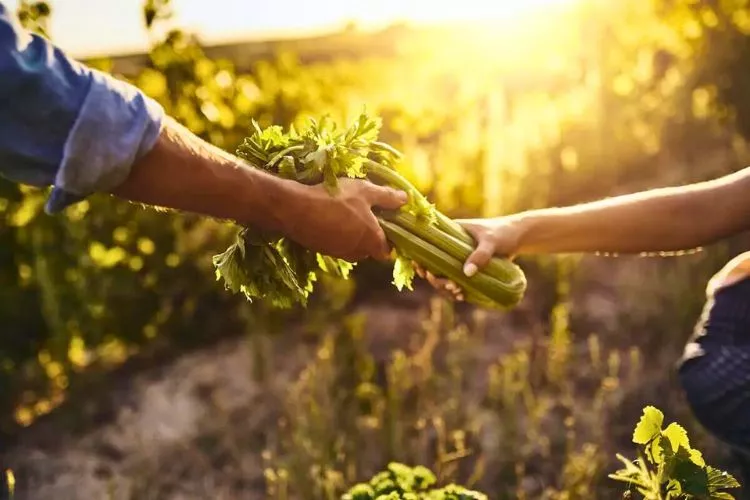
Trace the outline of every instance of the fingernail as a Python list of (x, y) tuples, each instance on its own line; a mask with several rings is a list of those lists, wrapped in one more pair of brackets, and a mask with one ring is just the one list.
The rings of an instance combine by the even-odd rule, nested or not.
[(406, 192), (402, 191), (397, 191), (397, 196), (398, 200), (402, 203), (406, 203), (408, 200), (408, 196)]
[(471, 277), (476, 274), (478, 270), (477, 266), (473, 263), (467, 263), (464, 267), (464, 274), (469, 277)]

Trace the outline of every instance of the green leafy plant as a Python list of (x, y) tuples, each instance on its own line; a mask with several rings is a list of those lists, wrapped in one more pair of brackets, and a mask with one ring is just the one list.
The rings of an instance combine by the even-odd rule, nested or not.
[(633, 442), (640, 445), (640, 458), (632, 462), (618, 453), (617, 458), (626, 466), (609, 477), (615, 480), (626, 482), (646, 500), (693, 499), (728, 500), (735, 498), (724, 490), (738, 488), (741, 484), (731, 475), (707, 465), (699, 451), (691, 448), (686, 430), (678, 424), (673, 422), (663, 429), (664, 417), (663, 412), (652, 406), (648, 406), (644, 410), (641, 418), (634, 431)]
[(430, 470), (422, 466), (410, 467), (401, 463), (393, 462), (388, 465), (387, 469), (375, 475), (368, 482), (355, 485), (343, 496), (343, 500), (483, 500), (487, 500), (487, 495), (453, 484), (441, 488), (435, 488), (436, 477)]
[[(254, 133), (243, 141), (237, 151), (238, 155), (257, 167), (284, 178), (307, 184), (323, 183), (334, 195), (340, 178), (366, 178), (375, 183), (395, 187), (408, 193), (409, 201), (397, 212), (379, 212), (379, 220), (396, 253), (392, 282), (399, 289), (411, 289), (415, 271), (413, 262), (417, 262), (428, 270), (454, 280), (463, 288), (468, 301), (482, 306), (506, 308), (517, 304), (525, 293), (526, 279), (520, 268), (508, 260), (496, 258), (481, 272), (470, 278), (463, 274), (461, 265), (473, 250), (474, 240), (457, 223), (442, 214), (413, 186), (392, 168), (402, 155), (389, 145), (377, 141), (381, 123), (379, 119), (363, 113), (347, 128), (341, 129), (329, 119), (311, 120), (306, 128), (299, 132), (292, 127), (286, 134), (278, 125), (263, 129), (254, 121)], [(285, 238), (245, 228), (239, 232), (235, 243), (223, 253), (214, 257), (218, 280), (222, 277), (227, 288), (235, 292), (242, 292), (250, 299), (260, 299), (282, 309), (298, 304), (305, 305), (320, 271), (346, 278), (353, 267), (353, 263), (312, 252)]]

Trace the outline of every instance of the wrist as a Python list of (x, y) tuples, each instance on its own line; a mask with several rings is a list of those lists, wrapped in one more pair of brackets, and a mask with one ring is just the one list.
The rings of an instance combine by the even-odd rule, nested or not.
[(516, 255), (523, 254), (531, 254), (538, 251), (535, 246), (535, 237), (540, 220), (537, 213), (533, 210), (528, 212), (524, 212), (511, 216), (509, 222), (513, 230), (515, 242), (515, 248), (513, 253)]
[(253, 168), (242, 165), (247, 169), (248, 181), (240, 184), (245, 186), (242, 192), (239, 206), (243, 207), (242, 212), (238, 221), (241, 224), (254, 227), (259, 229), (287, 234), (291, 231), (303, 210), (303, 203), (306, 195), (301, 188), (306, 187), (296, 182), (279, 178)]

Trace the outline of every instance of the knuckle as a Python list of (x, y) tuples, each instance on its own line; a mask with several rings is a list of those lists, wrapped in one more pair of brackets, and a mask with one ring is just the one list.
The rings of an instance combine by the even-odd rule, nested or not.
[(363, 251), (367, 253), (368, 256), (375, 258), (379, 258), (383, 253), (383, 247), (382, 243), (379, 239), (375, 238), (370, 238), (364, 246)]
[(478, 249), (474, 252), (472, 260), (476, 262), (477, 261), (483, 261), (487, 258), (488, 254), (487, 250), (482, 249)]
[(382, 231), (378, 233), (378, 237), (377, 237), (380, 247), (389, 252), (390, 248), (389, 242), (386, 237), (384, 233)]

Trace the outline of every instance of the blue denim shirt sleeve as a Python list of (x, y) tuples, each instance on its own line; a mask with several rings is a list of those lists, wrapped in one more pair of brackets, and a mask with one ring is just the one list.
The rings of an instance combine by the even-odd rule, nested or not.
[(45, 208), (48, 213), (56, 213), (94, 193), (109, 191), (126, 179), (133, 164), (153, 147), (160, 133), (164, 116), (161, 106), (130, 84), (76, 62), (47, 40), (21, 28), (0, 2), (0, 175), (16, 182), (41, 187), (54, 186)]

